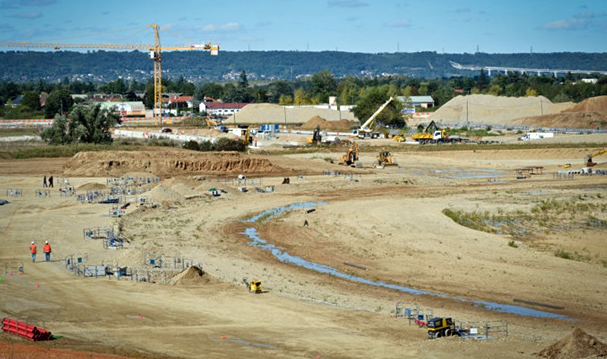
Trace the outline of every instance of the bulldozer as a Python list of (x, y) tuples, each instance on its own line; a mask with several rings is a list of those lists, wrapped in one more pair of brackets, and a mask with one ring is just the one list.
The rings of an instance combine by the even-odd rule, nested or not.
[(376, 158), (375, 165), (378, 168), (383, 168), (386, 166), (397, 166), (397, 164), (394, 160), (391, 153), (386, 150), (384, 150), (380, 152)]
[(349, 148), (347, 154), (344, 155), (340, 157), (339, 161), (339, 165), (345, 165), (355, 167), (359, 158), (359, 150), (358, 145), (357, 143), (353, 143)]
[(261, 281), (257, 280), (253, 280), (249, 281), (245, 278), (242, 279), (244, 283), (247, 287), (250, 293), (253, 293), (258, 294), (262, 293), (262, 286)]
[(458, 335), (454, 321), (450, 318), (444, 318), (439, 317), (431, 319), (427, 322), (427, 329), (428, 327), (427, 335), (429, 339), (433, 339), (455, 335)]

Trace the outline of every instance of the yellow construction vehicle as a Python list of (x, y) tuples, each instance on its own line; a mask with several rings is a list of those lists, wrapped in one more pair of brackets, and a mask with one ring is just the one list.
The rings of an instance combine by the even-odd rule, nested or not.
[(429, 339), (433, 339), (441, 337), (445, 337), (454, 335), (458, 335), (454, 321), (450, 318), (433, 318), (427, 322), (427, 328), (428, 330), (427, 335)]
[(317, 126), (314, 131), (312, 137), (308, 137), (307, 140), (308, 144), (311, 144), (316, 145), (321, 144), (322, 138), (321, 134), (320, 133), (320, 128), (321, 127)]
[(248, 282), (246, 278), (243, 278), (243, 282), (247, 285), (249, 292), (257, 294), (262, 293), (262, 286), (261, 281), (257, 280), (253, 280), (249, 281)]
[(357, 143), (353, 143), (349, 148), (347, 154), (344, 155), (340, 157), (339, 161), (339, 165), (355, 166), (359, 158), (359, 148)]
[(247, 126), (246, 130), (243, 135), (242, 140), (243, 143), (248, 146), (253, 144), (253, 137), (251, 134), (249, 126), (248, 128)]
[(397, 164), (393, 159), (392, 154), (388, 151), (384, 150), (380, 152), (376, 158), (375, 164), (377, 168), (383, 168), (386, 166), (397, 166)]
[(434, 121), (431, 121), (421, 133), (414, 134), (410, 137), (414, 140), (422, 144), (431, 143), (436, 143), (447, 142), (449, 141), (449, 137), (444, 129), (439, 128)]
[(593, 162), (593, 157), (601, 155), (607, 153), (607, 149), (603, 149), (595, 152), (586, 156), (585, 157), (584, 159), (586, 163), (586, 166), (591, 167), (597, 165), (597, 163), (595, 162)]

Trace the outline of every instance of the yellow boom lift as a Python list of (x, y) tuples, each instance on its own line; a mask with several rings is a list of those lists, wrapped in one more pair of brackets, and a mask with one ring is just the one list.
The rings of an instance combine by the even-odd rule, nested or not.
[[(104, 49), (133, 50), (148, 50), (150, 54), (150, 58), (154, 61), (154, 110), (153, 114), (155, 126), (158, 122), (162, 127), (162, 106), (161, 63), (161, 52), (168, 50), (210, 50), (210, 55), (218, 55), (219, 45), (213, 45), (209, 42), (204, 44), (194, 44), (187, 46), (161, 46), (159, 34), (160, 25), (153, 24), (147, 27), (154, 29), (155, 41), (153, 45), (149, 44), (128, 44), (106, 43), (60, 43), (38, 42), (0, 42), (0, 47), (48, 48), (57, 50), (65, 48), (81, 48)], [(168, 31), (166, 28), (162, 30)]]

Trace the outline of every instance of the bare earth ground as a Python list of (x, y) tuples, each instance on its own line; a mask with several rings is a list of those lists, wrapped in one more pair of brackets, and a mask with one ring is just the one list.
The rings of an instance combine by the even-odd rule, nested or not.
[[(327, 162), (327, 157), (336, 160), (341, 153), (316, 153), (282, 156), (253, 155), (251, 160), (225, 160), (231, 165), (208, 169), (208, 156), (201, 155), (199, 162), (180, 150), (166, 154), (132, 153), (121, 157), (120, 171), (107, 163), (111, 154), (81, 154), (72, 159), (0, 161), (0, 196), (11, 203), (0, 207), (0, 263), (24, 262), (24, 275), (0, 273), (0, 314), (42, 327), (64, 338), (34, 345), (45, 348), (60, 348), (145, 358), (531, 358), (578, 327), (607, 343), (607, 252), (605, 228), (535, 230), (534, 238), (517, 241), (517, 248), (508, 245), (512, 236), (478, 231), (457, 224), (442, 213), (443, 209), (483, 212), (527, 212), (543, 200), (576, 201), (598, 205), (606, 203), (607, 176), (578, 176), (573, 179), (557, 179), (554, 175), (566, 162), (579, 169), (587, 149), (513, 150), (478, 150), (472, 151), (394, 152), (399, 167), (372, 168), (375, 153), (362, 153), (363, 169), (352, 169)], [(130, 205), (122, 219), (109, 218), (110, 205), (80, 203), (73, 197), (61, 197), (56, 187), (48, 199), (34, 196), (44, 174), (68, 179), (80, 194), (87, 188), (104, 188), (107, 178), (130, 174), (134, 176), (162, 176), (164, 180), (145, 194), (149, 202), (160, 203), (158, 207)], [(202, 264), (205, 280), (180, 281), (174, 285), (76, 276), (65, 267), (64, 257), (85, 253), (90, 264), (108, 263), (144, 269), (146, 255), (193, 259)], [(461, 298), (511, 304), (515, 298), (554, 305), (564, 308), (527, 307), (563, 315), (570, 319), (546, 319), (491, 311), (464, 301), (442, 296), (412, 294), (338, 278), (276, 260), (272, 253), (247, 244), (250, 240), (241, 232), (253, 226), (261, 237), (285, 252), (371, 281), (383, 282)], [(449, 316), (459, 321), (508, 321), (509, 336), (483, 341), (452, 338), (428, 340), (424, 330), (394, 316), (396, 302), (416, 303), (439, 316)], [(83, 239), (83, 228), (121, 225), (123, 235), (129, 242), (124, 250), (104, 250), (101, 241)], [(249, 224), (241, 221), (269, 209), (300, 202), (321, 202), (311, 214), (300, 208)], [(53, 245), (52, 261), (31, 263), (27, 246), (34, 239), (40, 250), (45, 239)], [(237, 190), (238, 165), (247, 167), (257, 182), (247, 184), (247, 193)], [(544, 166), (544, 174), (516, 181), (514, 168)], [(265, 294), (249, 294), (241, 279), (261, 279)], [(556, 249), (579, 253), (582, 259), (570, 260), (555, 256)], [(9, 188), (23, 189), (23, 197), (4, 196)], [(2, 332), (0, 341), (25, 342), (19, 338)], [(219, 198), (208, 195), (209, 186), (225, 190)], [(272, 193), (257, 192), (269, 186), (275, 186)], [(291, 184), (281, 184), (284, 176), (290, 176)], [(592, 215), (606, 221), (604, 211)], [(173, 175), (167, 174), (169, 164), (175, 165)], [(301, 226), (307, 218), (310, 227)]]

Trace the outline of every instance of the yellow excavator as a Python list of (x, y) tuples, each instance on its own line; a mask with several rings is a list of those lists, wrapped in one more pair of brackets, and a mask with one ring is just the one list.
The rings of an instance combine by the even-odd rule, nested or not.
[(321, 144), (322, 138), (321, 134), (320, 133), (320, 127), (318, 126), (317, 125), (313, 133), (313, 136), (308, 138), (307, 140), (308, 144), (317, 145)]
[(607, 153), (607, 149), (603, 149), (595, 152), (586, 156), (585, 157), (584, 159), (586, 163), (586, 166), (591, 167), (597, 165), (597, 163), (595, 162), (593, 162), (593, 157), (601, 155)]
[(339, 161), (339, 165), (355, 166), (359, 158), (359, 148), (357, 143), (353, 143), (349, 148), (347, 154), (344, 155), (340, 157)]

